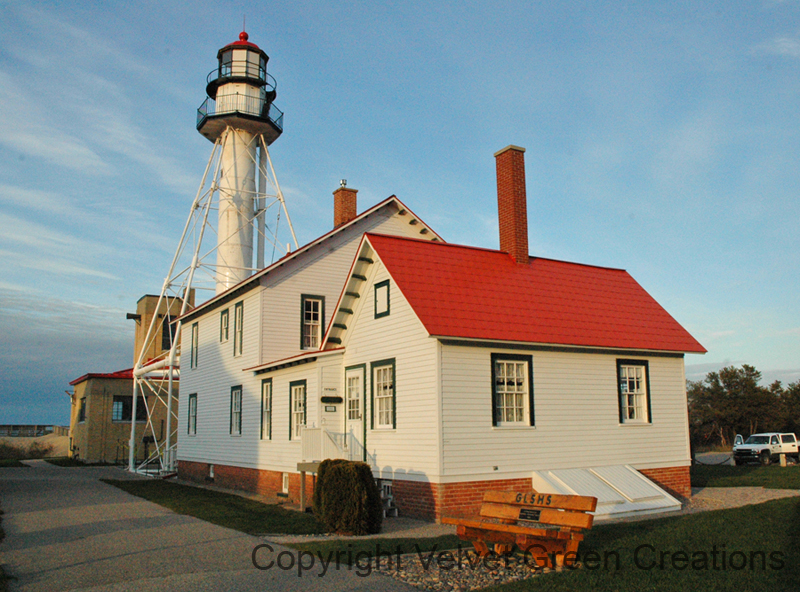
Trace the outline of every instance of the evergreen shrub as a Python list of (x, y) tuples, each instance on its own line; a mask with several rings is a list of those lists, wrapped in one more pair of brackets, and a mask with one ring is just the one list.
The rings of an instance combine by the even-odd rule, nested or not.
[(322, 522), (329, 531), (357, 535), (375, 534), (380, 532), (382, 521), (382, 505), (380, 493), (370, 468), (366, 463), (336, 459), (322, 461), (319, 468), (312, 503), (315, 516)]

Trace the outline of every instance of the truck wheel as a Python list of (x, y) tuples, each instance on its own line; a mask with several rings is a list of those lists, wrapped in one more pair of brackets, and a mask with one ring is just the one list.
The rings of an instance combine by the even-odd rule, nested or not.
[(739, 466), (743, 464), (743, 461), (742, 461), (738, 459), (734, 459), (734, 462), (736, 466)]
[(761, 452), (759, 458), (761, 465), (765, 466), (769, 465), (771, 460), (771, 456), (770, 452), (765, 450)]

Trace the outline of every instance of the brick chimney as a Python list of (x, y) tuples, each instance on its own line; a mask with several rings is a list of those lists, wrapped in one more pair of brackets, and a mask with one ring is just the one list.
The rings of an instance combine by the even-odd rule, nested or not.
[(334, 198), (334, 229), (354, 219), (357, 215), (357, 190), (346, 187), (346, 180), (341, 180), (341, 187), (333, 192)]
[(524, 155), (525, 149), (514, 145), (509, 145), (494, 154), (496, 161), (500, 250), (509, 253), (518, 264), (529, 264), (526, 193), (524, 162)]

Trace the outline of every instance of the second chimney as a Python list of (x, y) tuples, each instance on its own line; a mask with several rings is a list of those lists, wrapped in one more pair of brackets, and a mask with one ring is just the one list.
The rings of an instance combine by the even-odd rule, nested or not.
[(500, 250), (510, 254), (517, 264), (529, 264), (526, 196), (524, 157), (525, 149), (514, 145), (509, 145), (494, 154), (496, 161)]
[(357, 215), (357, 190), (346, 187), (345, 181), (343, 179), (342, 186), (333, 192), (334, 198), (334, 229), (353, 220)]

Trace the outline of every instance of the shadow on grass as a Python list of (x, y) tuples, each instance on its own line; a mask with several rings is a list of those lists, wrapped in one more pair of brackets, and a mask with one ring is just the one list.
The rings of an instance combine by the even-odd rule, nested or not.
[(225, 527), (231, 528), (248, 534), (259, 535), (271, 533), (292, 534), (318, 534), (323, 532), (323, 527), (312, 515), (282, 508), (277, 505), (266, 504), (239, 496), (181, 484), (167, 482), (159, 479), (137, 480), (120, 480), (102, 479), (102, 481), (129, 493), (165, 507), (177, 513), (192, 516)]
[(99, 462), (92, 463), (81, 461), (83, 460), (67, 457), (54, 457), (43, 459), (48, 463), (56, 466), (65, 467), (86, 467), (109, 466), (121, 466), (115, 463)]
[(14, 459), (0, 459), (0, 468), (30, 468), (30, 466), (21, 462), (20, 460)]

